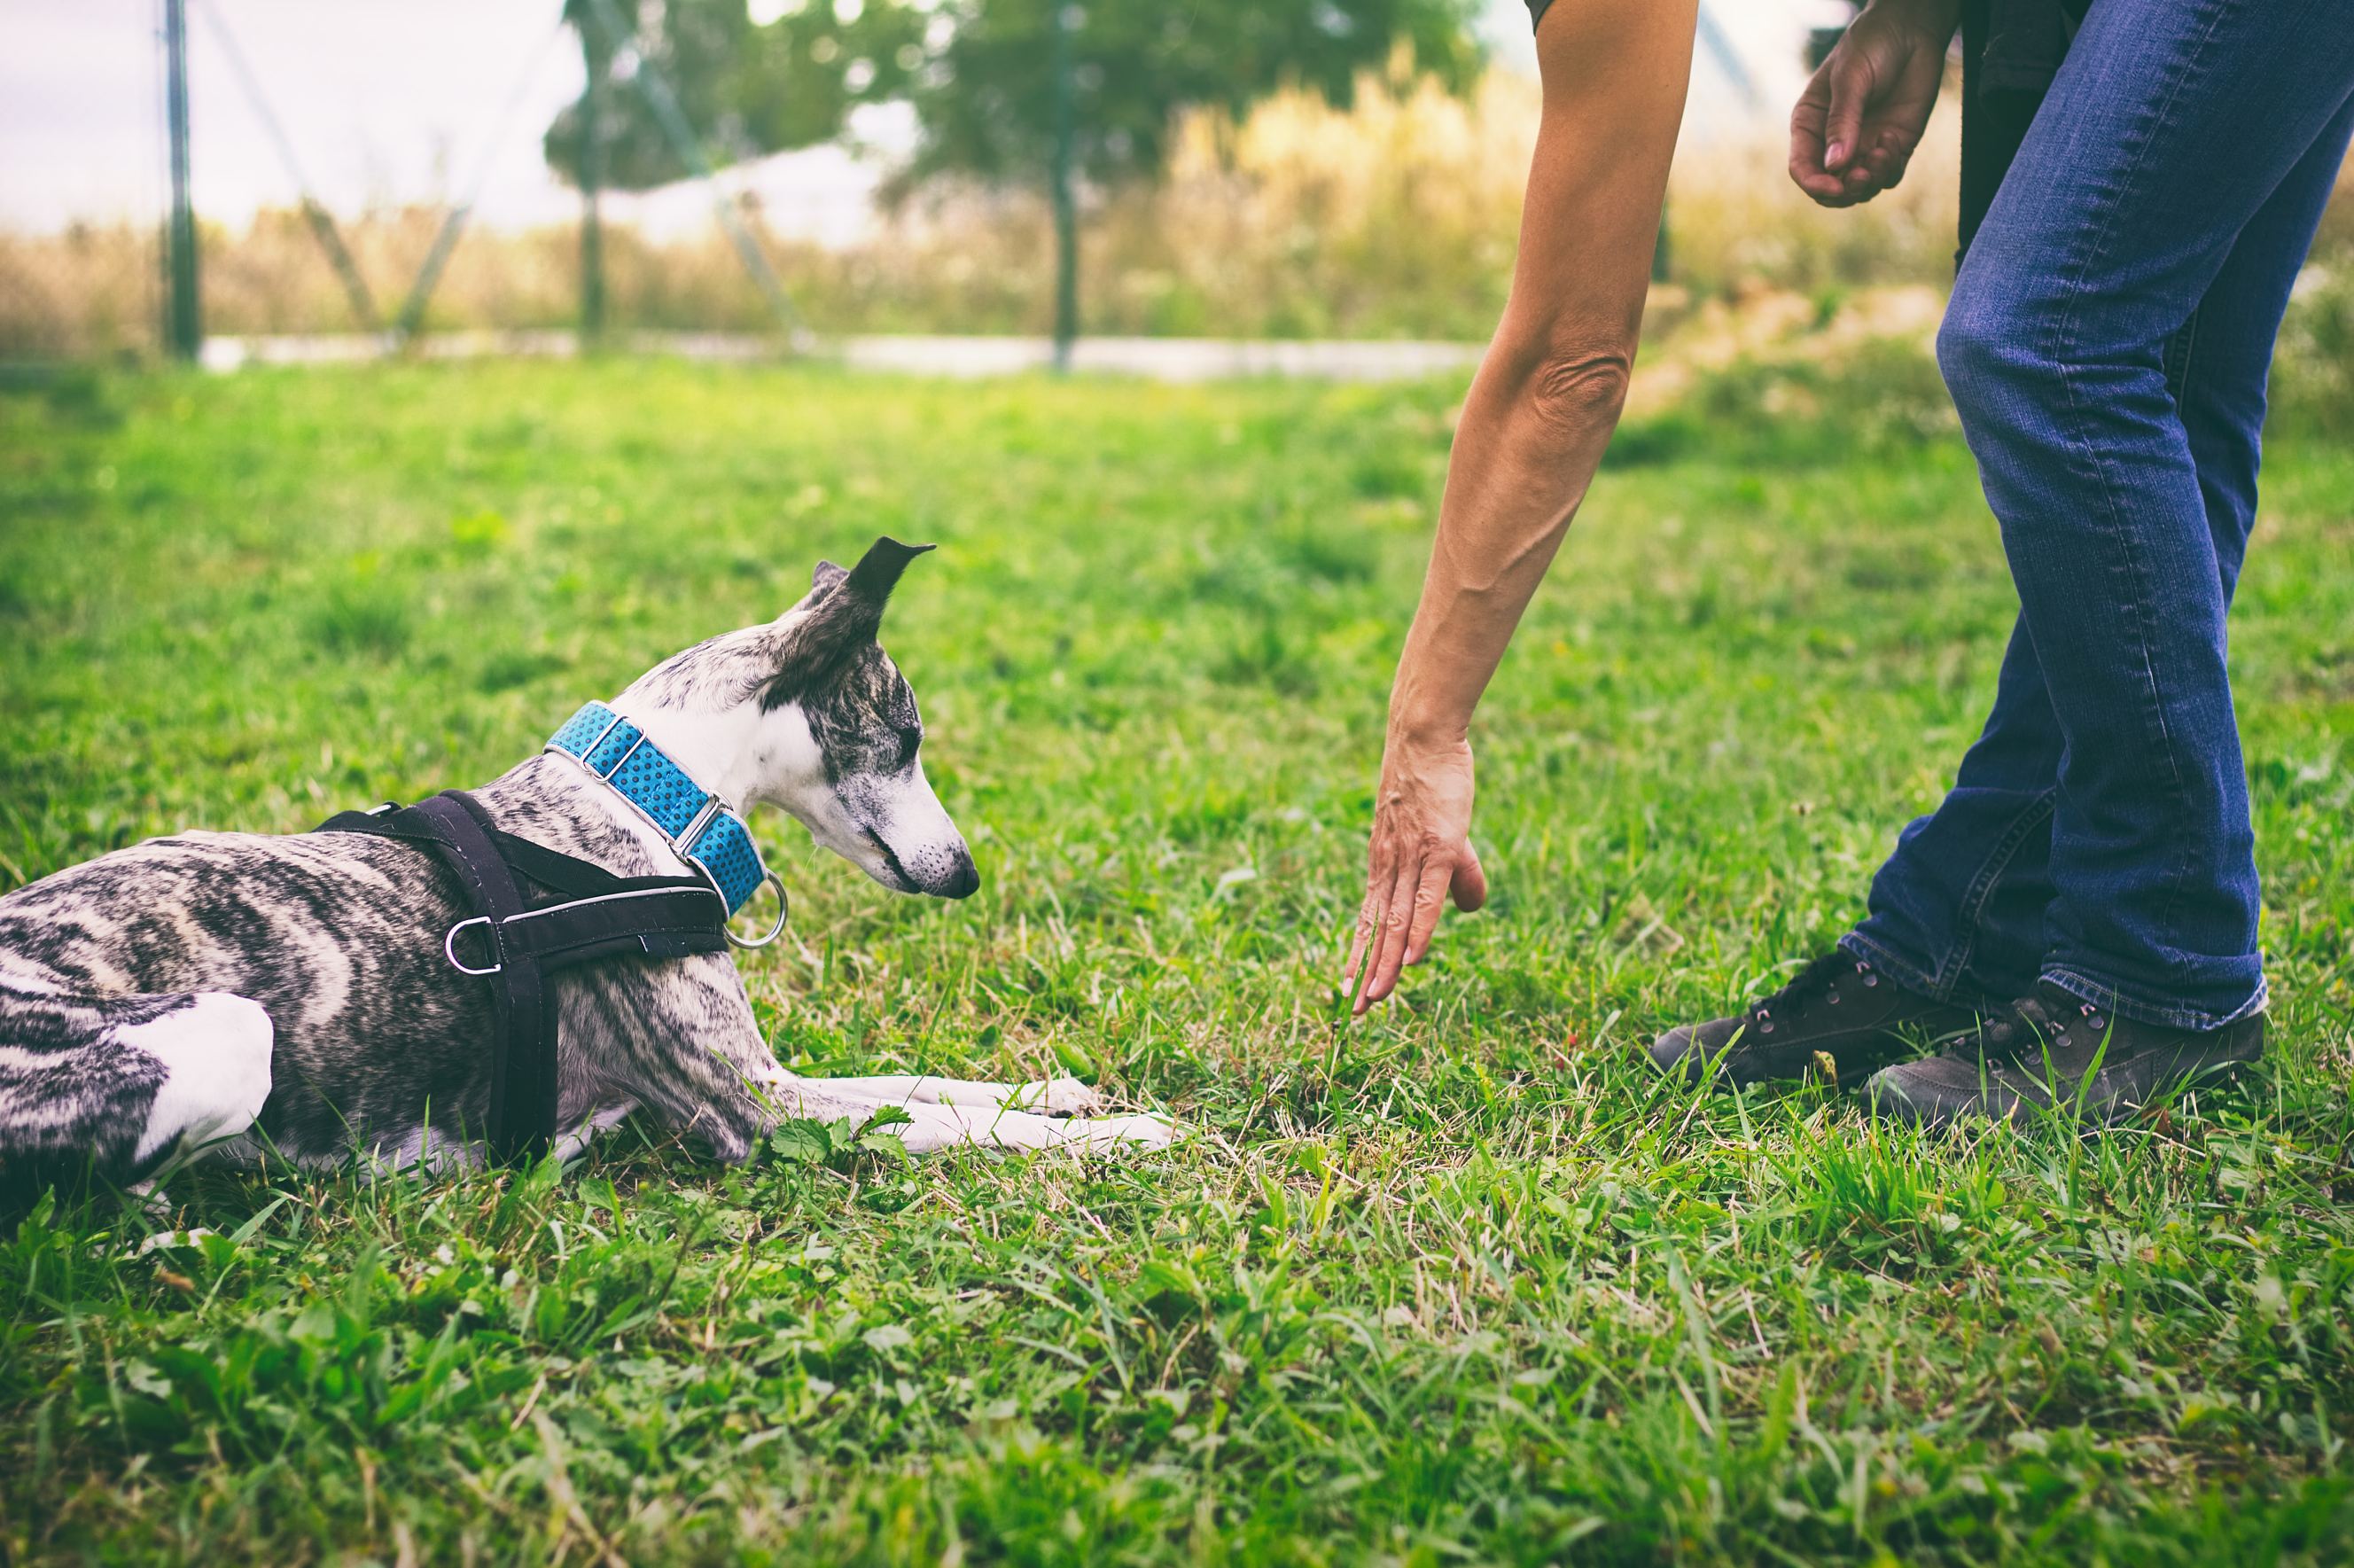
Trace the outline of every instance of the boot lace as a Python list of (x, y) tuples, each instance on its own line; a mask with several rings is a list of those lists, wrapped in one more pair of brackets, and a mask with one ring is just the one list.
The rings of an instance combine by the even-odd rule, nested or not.
[[(2010, 1004), (2005, 1015), (1988, 1021), (1974, 1044), (1984, 1056), (2017, 1061), (2038, 1059), (2048, 1046), (2054, 1053), (2097, 1045), (2109, 1029), (2108, 1020), (2101, 1009), (2050, 986)], [(1966, 1038), (1957, 1048), (1967, 1049), (1973, 1043)]]
[(1815, 959), (1783, 987), (1760, 1001), (1750, 1012), (1760, 1035), (1771, 1035), (1783, 1024), (1795, 1022), (1817, 1009), (1841, 1004), (1841, 987), (1878, 988), (1882, 980), (1871, 965), (1837, 948)]

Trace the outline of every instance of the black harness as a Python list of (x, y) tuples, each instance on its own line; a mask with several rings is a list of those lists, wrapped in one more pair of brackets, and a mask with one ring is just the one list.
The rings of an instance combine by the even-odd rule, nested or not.
[[(622, 954), (662, 959), (726, 949), (727, 903), (704, 875), (620, 877), (598, 865), (500, 831), (471, 793), (451, 789), (415, 805), (340, 813), (313, 831), (362, 832), (429, 847), (456, 875), (474, 912), (444, 935), (444, 954), (460, 972), (489, 980), (496, 1014), (487, 1135), (493, 1160), (535, 1159), (552, 1145), (557, 1119), (557, 1018), (546, 975), (554, 970)], [(468, 964), (458, 946), (470, 927), (479, 927), (481, 965)]]

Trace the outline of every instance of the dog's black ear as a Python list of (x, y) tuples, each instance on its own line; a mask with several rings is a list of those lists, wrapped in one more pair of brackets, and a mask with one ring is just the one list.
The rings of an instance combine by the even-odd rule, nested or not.
[(871, 604), (878, 622), (882, 609), (908, 564), (916, 557), (937, 547), (931, 545), (907, 546), (887, 536), (879, 536), (844, 578), (851, 597), (863, 604)]
[(764, 693), (764, 705), (773, 707), (826, 684), (846, 668), (857, 653), (875, 641), (889, 597), (910, 560), (936, 546), (905, 545), (887, 537), (880, 537), (847, 573), (828, 562), (819, 565), (811, 596), (802, 602), (802, 613), (793, 619), (778, 650), (779, 669)]

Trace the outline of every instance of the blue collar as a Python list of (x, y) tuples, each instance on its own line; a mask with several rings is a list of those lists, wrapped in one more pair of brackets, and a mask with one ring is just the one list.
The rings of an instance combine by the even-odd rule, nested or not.
[(709, 878), (733, 916), (766, 882), (778, 880), (765, 866), (742, 818), (717, 794), (700, 788), (689, 774), (647, 738), (642, 730), (600, 701), (585, 704), (549, 741), (546, 748), (574, 758), (667, 837), (673, 852)]

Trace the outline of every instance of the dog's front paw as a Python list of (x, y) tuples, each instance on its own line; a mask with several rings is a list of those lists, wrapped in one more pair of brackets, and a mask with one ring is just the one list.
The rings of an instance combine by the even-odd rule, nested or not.
[(1103, 1095), (1093, 1086), (1076, 1078), (1066, 1076), (1021, 1085), (1011, 1103), (1011, 1108), (1059, 1117), (1080, 1116), (1100, 1111), (1108, 1104)]
[(1130, 1115), (1070, 1121), (1064, 1129), (1071, 1143), (1086, 1149), (1106, 1148), (1115, 1144), (1132, 1144), (1150, 1148), (1166, 1148), (1179, 1136), (1176, 1124), (1168, 1118), (1150, 1114)]

